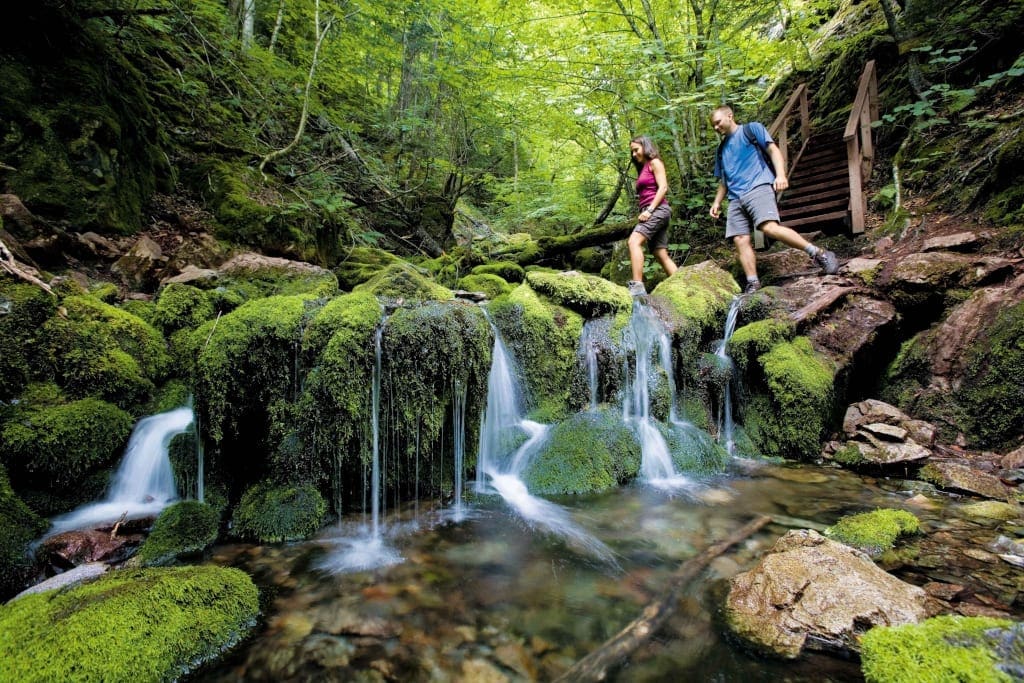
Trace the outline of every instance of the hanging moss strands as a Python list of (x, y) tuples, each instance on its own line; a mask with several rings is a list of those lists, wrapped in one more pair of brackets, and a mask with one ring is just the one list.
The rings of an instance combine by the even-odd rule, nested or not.
[(210, 566), (113, 571), (95, 581), (64, 590), (27, 595), (0, 608), (0, 679), (7, 681), (100, 681), (110, 682), (170, 681), (179, 679), (219, 656), (242, 640), (256, 623), (259, 593), (249, 577), (240, 570)]
[(305, 539), (313, 535), (322, 525), (327, 506), (325, 500), (314, 487), (307, 485), (278, 485), (268, 481), (254, 486), (244, 493), (233, 514), (234, 525), (232, 532), (236, 537), (264, 543), (274, 543)]

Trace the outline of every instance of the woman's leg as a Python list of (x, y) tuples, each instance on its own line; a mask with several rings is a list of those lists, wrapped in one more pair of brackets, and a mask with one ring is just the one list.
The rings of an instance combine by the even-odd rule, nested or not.
[(628, 240), (628, 244), (631, 266), (632, 280), (642, 282), (644, 261), (643, 246), (647, 242), (647, 237), (637, 231), (633, 231)]
[(654, 249), (653, 253), (668, 276), (673, 275), (677, 270), (677, 266), (671, 258), (666, 248)]

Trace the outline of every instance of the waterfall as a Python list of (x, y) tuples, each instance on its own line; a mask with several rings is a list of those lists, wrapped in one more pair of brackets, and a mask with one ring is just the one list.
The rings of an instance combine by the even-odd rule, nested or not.
[(591, 319), (584, 323), (580, 339), (580, 355), (583, 359), (585, 368), (589, 392), (589, 410), (593, 411), (597, 410), (599, 399), (598, 383), (599, 379), (598, 368), (598, 327), (599, 319)]
[(384, 316), (376, 330), (374, 338), (375, 360), (371, 378), (371, 417), (372, 451), (370, 493), (371, 503), (371, 526), (369, 534), (350, 534), (346, 528), (339, 528), (339, 534), (324, 540), (335, 548), (320, 563), (320, 568), (333, 573), (343, 573), (373, 569), (398, 563), (403, 559), (398, 552), (384, 543), (380, 521), (382, 493), (382, 477), (380, 439), (380, 405), (383, 346), (383, 334), (387, 316)]
[(452, 409), (454, 472), (453, 476), (454, 496), (454, 512), (456, 521), (462, 520), (464, 514), (462, 501), (465, 431), (465, 417), (467, 398), (467, 386), (456, 379), (453, 383), (453, 398)]
[[(734, 439), (734, 426), (732, 414), (732, 402), (731, 395), (732, 373), (730, 372), (725, 382), (723, 394), (723, 405), (721, 413), (722, 420), (721, 431), (721, 440), (724, 441), (724, 446), (729, 455), (734, 455), (735, 446)], [(727, 345), (736, 327), (742, 296), (733, 296), (727, 315), (723, 338), (716, 352), (717, 357), (731, 368), (732, 361), (727, 352)]]
[(488, 390), (478, 449), (477, 490), (482, 493), (490, 491), (496, 492), (516, 513), (532, 527), (543, 529), (561, 538), (581, 551), (611, 565), (616, 564), (613, 552), (607, 546), (578, 526), (572, 519), (568, 510), (556, 504), (531, 495), (521, 477), (533, 455), (538, 452), (548, 435), (549, 426), (525, 418), (522, 407), (520, 382), (515, 371), (515, 364), (503, 341), (498, 329), (488, 317), (495, 339), (492, 351), (492, 363), (488, 378)]
[(660, 488), (673, 488), (689, 486), (690, 481), (675, 471), (668, 445), (651, 416), (649, 387), (652, 374), (652, 359), (655, 349), (668, 382), (670, 406), (670, 418), (675, 421), (675, 387), (671, 357), (671, 344), (669, 336), (654, 311), (648, 306), (638, 301), (634, 301), (627, 342), (634, 354), (634, 375), (630, 378), (627, 371), (624, 391), (623, 418), (634, 425), (641, 447), (641, 476), (647, 482)]
[(133, 518), (158, 514), (168, 504), (178, 498), (168, 450), (171, 440), (177, 435), (185, 432), (193, 422), (193, 412), (190, 406), (147, 417), (138, 422), (131, 435), (121, 463), (105, 499), (97, 503), (87, 505), (53, 520), (50, 534), (114, 522), (124, 513)]

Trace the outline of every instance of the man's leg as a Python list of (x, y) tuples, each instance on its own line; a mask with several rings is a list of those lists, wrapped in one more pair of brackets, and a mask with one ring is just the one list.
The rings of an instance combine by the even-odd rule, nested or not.
[(644, 262), (643, 245), (647, 242), (647, 237), (638, 231), (633, 231), (628, 240), (628, 247), (631, 265), (632, 281), (643, 282), (643, 268)]
[(791, 247), (802, 249), (818, 266), (822, 267), (827, 274), (834, 274), (838, 271), (839, 263), (834, 253), (815, 246), (801, 236), (791, 228), (784, 226), (773, 220), (768, 220), (760, 225), (761, 230), (772, 239), (778, 240)]
[(677, 266), (671, 258), (666, 248), (659, 248), (652, 251), (654, 255), (668, 276), (673, 275), (677, 270)]
[(754, 280), (758, 280), (756, 265), (756, 259), (750, 234), (733, 236), (734, 244), (740, 264), (748, 281)]

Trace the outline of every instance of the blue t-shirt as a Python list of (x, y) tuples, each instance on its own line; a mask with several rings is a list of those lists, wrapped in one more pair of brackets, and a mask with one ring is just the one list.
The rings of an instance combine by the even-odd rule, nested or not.
[[(734, 132), (727, 137), (722, 148), (720, 163), (717, 155), (713, 174), (726, 185), (728, 197), (733, 200), (741, 197), (752, 189), (761, 185), (771, 185), (775, 179), (774, 172), (766, 163), (757, 147), (749, 143), (739, 125)], [(754, 134), (755, 138), (767, 149), (767, 145), (774, 142), (764, 125), (758, 122), (750, 122), (745, 124)]]

